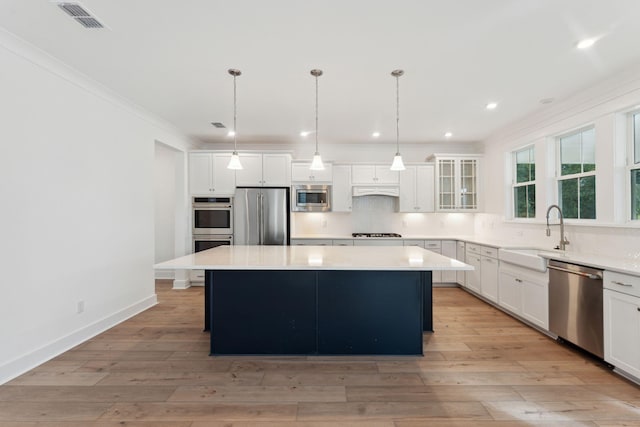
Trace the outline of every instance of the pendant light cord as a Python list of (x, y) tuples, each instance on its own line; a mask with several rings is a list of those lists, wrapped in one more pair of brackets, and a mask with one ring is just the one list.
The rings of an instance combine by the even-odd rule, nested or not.
[(237, 77), (234, 73), (233, 77), (234, 85), (234, 153), (238, 152), (237, 151), (237, 110), (236, 112), (237, 106), (236, 85), (236, 77)]
[(315, 89), (316, 93), (315, 106), (315, 131), (316, 129), (315, 136), (315, 153), (318, 154), (318, 77), (316, 74), (315, 79)]
[(399, 75), (396, 75), (396, 117), (396, 133), (397, 149), (396, 154), (399, 154)]

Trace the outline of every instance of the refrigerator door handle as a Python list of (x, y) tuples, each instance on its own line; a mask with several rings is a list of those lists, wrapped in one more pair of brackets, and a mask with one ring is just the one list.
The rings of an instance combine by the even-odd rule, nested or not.
[(264, 244), (264, 207), (264, 195), (261, 191), (258, 195), (258, 208), (259, 212), (258, 219), (259, 246)]

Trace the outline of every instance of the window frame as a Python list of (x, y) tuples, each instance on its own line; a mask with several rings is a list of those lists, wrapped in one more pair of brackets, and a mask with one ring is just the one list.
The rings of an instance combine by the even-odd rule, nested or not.
[[(511, 217), (515, 220), (522, 221), (531, 220), (535, 220), (537, 212), (537, 206), (535, 202), (535, 196), (537, 175), (536, 172), (538, 168), (537, 167), (535, 155), (536, 148), (535, 144), (530, 144), (511, 151), (511, 165), (512, 169), (511, 178), (511, 190), (512, 208)], [(534, 208), (532, 215), (528, 215), (525, 217), (517, 216), (517, 202), (515, 194), (516, 187), (527, 187), (531, 185), (534, 185)], [(534, 172), (534, 179), (532, 180), (521, 182), (517, 182), (517, 176), (518, 172), (517, 167), (517, 155), (524, 151), (529, 151), (534, 155), (533, 163), (535, 167)], [(528, 205), (527, 207), (527, 213), (528, 211)]]
[[(562, 205), (562, 195), (560, 191), (560, 182), (577, 179), (578, 185), (581, 179), (593, 176), (595, 182), (594, 185), (597, 184), (597, 166), (596, 159), (597, 141), (594, 133), (594, 168), (592, 171), (576, 173), (572, 174), (562, 175), (562, 147), (561, 139), (576, 135), (580, 135), (589, 130), (596, 130), (595, 124), (589, 124), (555, 136), (555, 168), (556, 166), (554, 181), (555, 181), (556, 203), (562, 208), (563, 214), (566, 210)], [(595, 218), (586, 218), (580, 217), (580, 195), (579, 190), (577, 195), (578, 205), (578, 218), (568, 217), (564, 217), (565, 221), (572, 222), (598, 222), (597, 203), (597, 185), (594, 190), (595, 204)], [(583, 169), (583, 156), (582, 137), (581, 135), (580, 155), (581, 169)]]
[[(636, 153), (635, 144), (635, 124), (634, 120), (635, 116), (640, 116), (640, 108), (629, 111), (627, 114), (627, 124), (628, 133), (627, 144), (626, 167), (625, 178), (628, 188), (626, 192), (625, 198), (627, 202), (626, 217), (631, 224), (640, 225), (640, 218), (634, 218), (632, 213), (633, 209), (633, 194), (632, 175), (634, 171), (640, 171), (640, 153)], [(639, 159), (638, 163), (635, 162), (636, 154), (638, 154)]]

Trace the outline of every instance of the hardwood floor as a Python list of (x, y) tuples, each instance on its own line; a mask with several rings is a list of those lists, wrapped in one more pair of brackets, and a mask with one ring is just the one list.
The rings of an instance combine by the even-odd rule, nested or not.
[(167, 281), (156, 284), (160, 304), (0, 387), (0, 426), (93, 426), (260, 427), (334, 427), (511, 426), (640, 426), (640, 388), (610, 372), (606, 367), (570, 348), (564, 347), (457, 288), (434, 289), (434, 334), (425, 334), (425, 357), (208, 357), (208, 334), (201, 332), (203, 313), (203, 288), (173, 291)]

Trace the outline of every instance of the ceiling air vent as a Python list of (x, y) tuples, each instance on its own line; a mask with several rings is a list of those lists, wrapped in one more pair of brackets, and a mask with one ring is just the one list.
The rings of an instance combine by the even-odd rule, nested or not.
[(77, 3), (59, 3), (58, 7), (64, 11), (75, 20), (86, 28), (103, 28), (104, 26), (93, 16), (83, 7)]
[(214, 127), (219, 128), (224, 128), (226, 127), (223, 123), (219, 122), (213, 122), (211, 123)]

